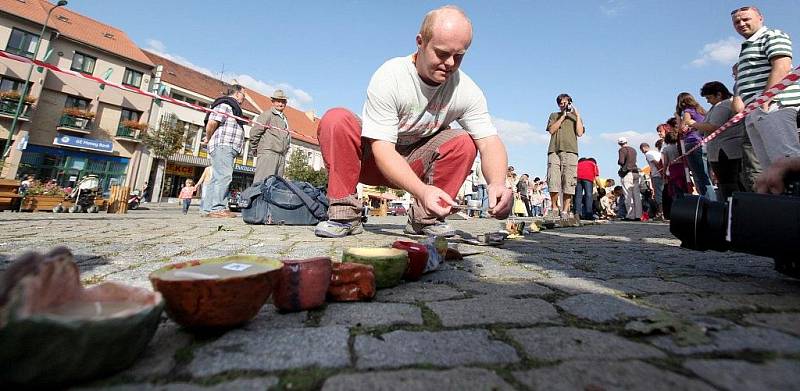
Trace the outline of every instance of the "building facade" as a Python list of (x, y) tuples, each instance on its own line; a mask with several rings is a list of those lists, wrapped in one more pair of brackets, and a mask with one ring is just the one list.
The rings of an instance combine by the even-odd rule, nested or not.
[[(144, 170), (148, 173), (146, 178), (139, 178), (140, 182), (145, 181), (153, 185), (152, 200), (165, 201), (176, 198), (186, 179), (198, 180), (204, 169), (211, 164), (205, 145), (200, 144), (204, 134), (204, 124), (205, 112), (163, 100), (154, 105), (151, 127), (155, 127), (165, 115), (172, 116), (178, 126), (184, 129), (184, 141), (181, 149), (164, 161), (150, 156)], [(152, 87), (164, 96), (208, 108), (215, 98), (223, 96), (231, 85), (218, 79), (177, 63), (167, 58), (146, 51), (145, 53), (156, 66), (152, 78), (158, 83)], [(310, 165), (316, 169), (323, 166), (320, 150), (315, 138), (317, 119), (307, 115), (287, 105), (285, 112), (291, 128), (301, 134), (293, 134), (289, 154), (299, 149), (307, 158)], [(252, 185), (257, 159), (250, 150), (249, 141), (250, 125), (244, 126), (246, 140), (244, 148), (235, 161), (233, 179), (230, 187), (231, 191), (240, 191)], [(242, 106), (244, 116), (251, 119), (257, 117), (261, 112), (272, 109), (271, 99), (258, 92), (246, 87), (246, 99)]]
[[(31, 174), (40, 180), (54, 180), (63, 187), (72, 186), (83, 177), (90, 174), (99, 176), (105, 192), (114, 184), (134, 186), (135, 178), (133, 168), (137, 166), (142, 154), (141, 137), (150, 119), (152, 98), (111, 87), (77, 76), (35, 68), (30, 79), (30, 102), (18, 124), (13, 146), (3, 170), (3, 177), (18, 178)], [(110, 82), (148, 90), (153, 63), (122, 31), (61, 7), (52, 11), (44, 38), (38, 35), (52, 4), (41, 0), (0, 0), (0, 46), (7, 52), (45, 61), (58, 67), (101, 78)], [(13, 60), (1, 59), (0, 65), (0, 96), (14, 95), (8, 91), (21, 92), (30, 65)], [(16, 105), (3, 100), (0, 110), (0, 139), (7, 140)], [(39, 52), (33, 53), (37, 39), (42, 39)]]

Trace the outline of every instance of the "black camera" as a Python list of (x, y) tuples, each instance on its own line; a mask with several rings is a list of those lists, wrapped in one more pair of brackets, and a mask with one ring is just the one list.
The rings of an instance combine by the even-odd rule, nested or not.
[(735, 192), (728, 202), (714, 202), (700, 196), (688, 196), (674, 200), (672, 207), (670, 226), (670, 232), (681, 240), (681, 247), (697, 250), (735, 251), (774, 258), (775, 268), (778, 272), (800, 279), (800, 253), (795, 246), (800, 242), (800, 178), (793, 177), (786, 181), (786, 191), (781, 195)]

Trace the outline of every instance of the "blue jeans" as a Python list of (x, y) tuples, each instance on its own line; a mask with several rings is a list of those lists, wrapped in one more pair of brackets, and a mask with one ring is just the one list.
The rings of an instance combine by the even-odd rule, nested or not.
[(213, 173), (208, 185), (208, 193), (203, 206), (204, 212), (213, 212), (226, 210), (227, 206), (225, 200), (225, 196), (232, 179), (234, 161), (238, 153), (233, 147), (224, 145), (219, 145), (214, 148), (214, 152), (210, 154)]
[(188, 211), (192, 200), (190, 199), (182, 199), (182, 212), (186, 215)]
[[(701, 147), (687, 156), (687, 160), (691, 175), (697, 189), (698, 193), (712, 201), (716, 201), (716, 193), (711, 182), (708, 171), (708, 162)], [(698, 144), (685, 144), (686, 150), (688, 150), (692, 148)]]
[(477, 185), (477, 196), (481, 201), (481, 206), (480, 217), (488, 217), (488, 193), (486, 185)]
[(593, 199), (592, 195), (593, 191), (593, 184), (591, 181), (580, 179), (577, 183), (575, 194), (575, 211), (582, 219), (593, 219)]
[(542, 207), (538, 205), (532, 205), (533, 216), (541, 216), (542, 214)]

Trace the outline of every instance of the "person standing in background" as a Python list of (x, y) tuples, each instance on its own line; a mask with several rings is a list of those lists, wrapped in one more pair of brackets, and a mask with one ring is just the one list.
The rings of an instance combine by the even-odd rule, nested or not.
[[(583, 121), (578, 111), (573, 105), (572, 98), (567, 94), (560, 94), (555, 98), (560, 111), (550, 114), (546, 128), (550, 135), (550, 142), (548, 148), (547, 179), (553, 210), (550, 217), (556, 217), (560, 214), (563, 219), (571, 216), (571, 198), (574, 194), (577, 184), (578, 138), (584, 134), (585, 130)], [(559, 201), (559, 197), (563, 198), (563, 206)]]
[(640, 186), (640, 177), (638, 167), (636, 161), (636, 152), (632, 147), (628, 146), (627, 138), (621, 136), (618, 140), (618, 145), (620, 146), (618, 163), (620, 166), (619, 175), (621, 179), (626, 209), (625, 221), (640, 221), (642, 216), (642, 204)]
[(274, 175), (283, 176), (285, 167), (285, 163), (291, 140), (288, 121), (284, 113), (288, 99), (283, 90), (275, 90), (271, 98), (272, 106), (271, 110), (266, 111), (258, 116), (250, 132), (250, 146), (257, 157), (257, 165), (253, 183), (263, 182), (267, 178)]

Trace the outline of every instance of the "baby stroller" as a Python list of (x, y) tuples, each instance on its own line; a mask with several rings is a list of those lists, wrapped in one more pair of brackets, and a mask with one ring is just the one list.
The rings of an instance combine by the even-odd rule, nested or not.
[[(69, 213), (79, 213), (83, 212), (92, 213), (96, 213), (99, 211), (99, 207), (95, 203), (95, 199), (101, 194), (100, 183), (100, 179), (95, 175), (88, 175), (83, 177), (70, 194), (65, 197), (65, 200), (72, 200), (73, 204), (68, 210)], [(53, 212), (60, 212), (64, 211), (64, 207), (60, 204), (54, 208)]]

